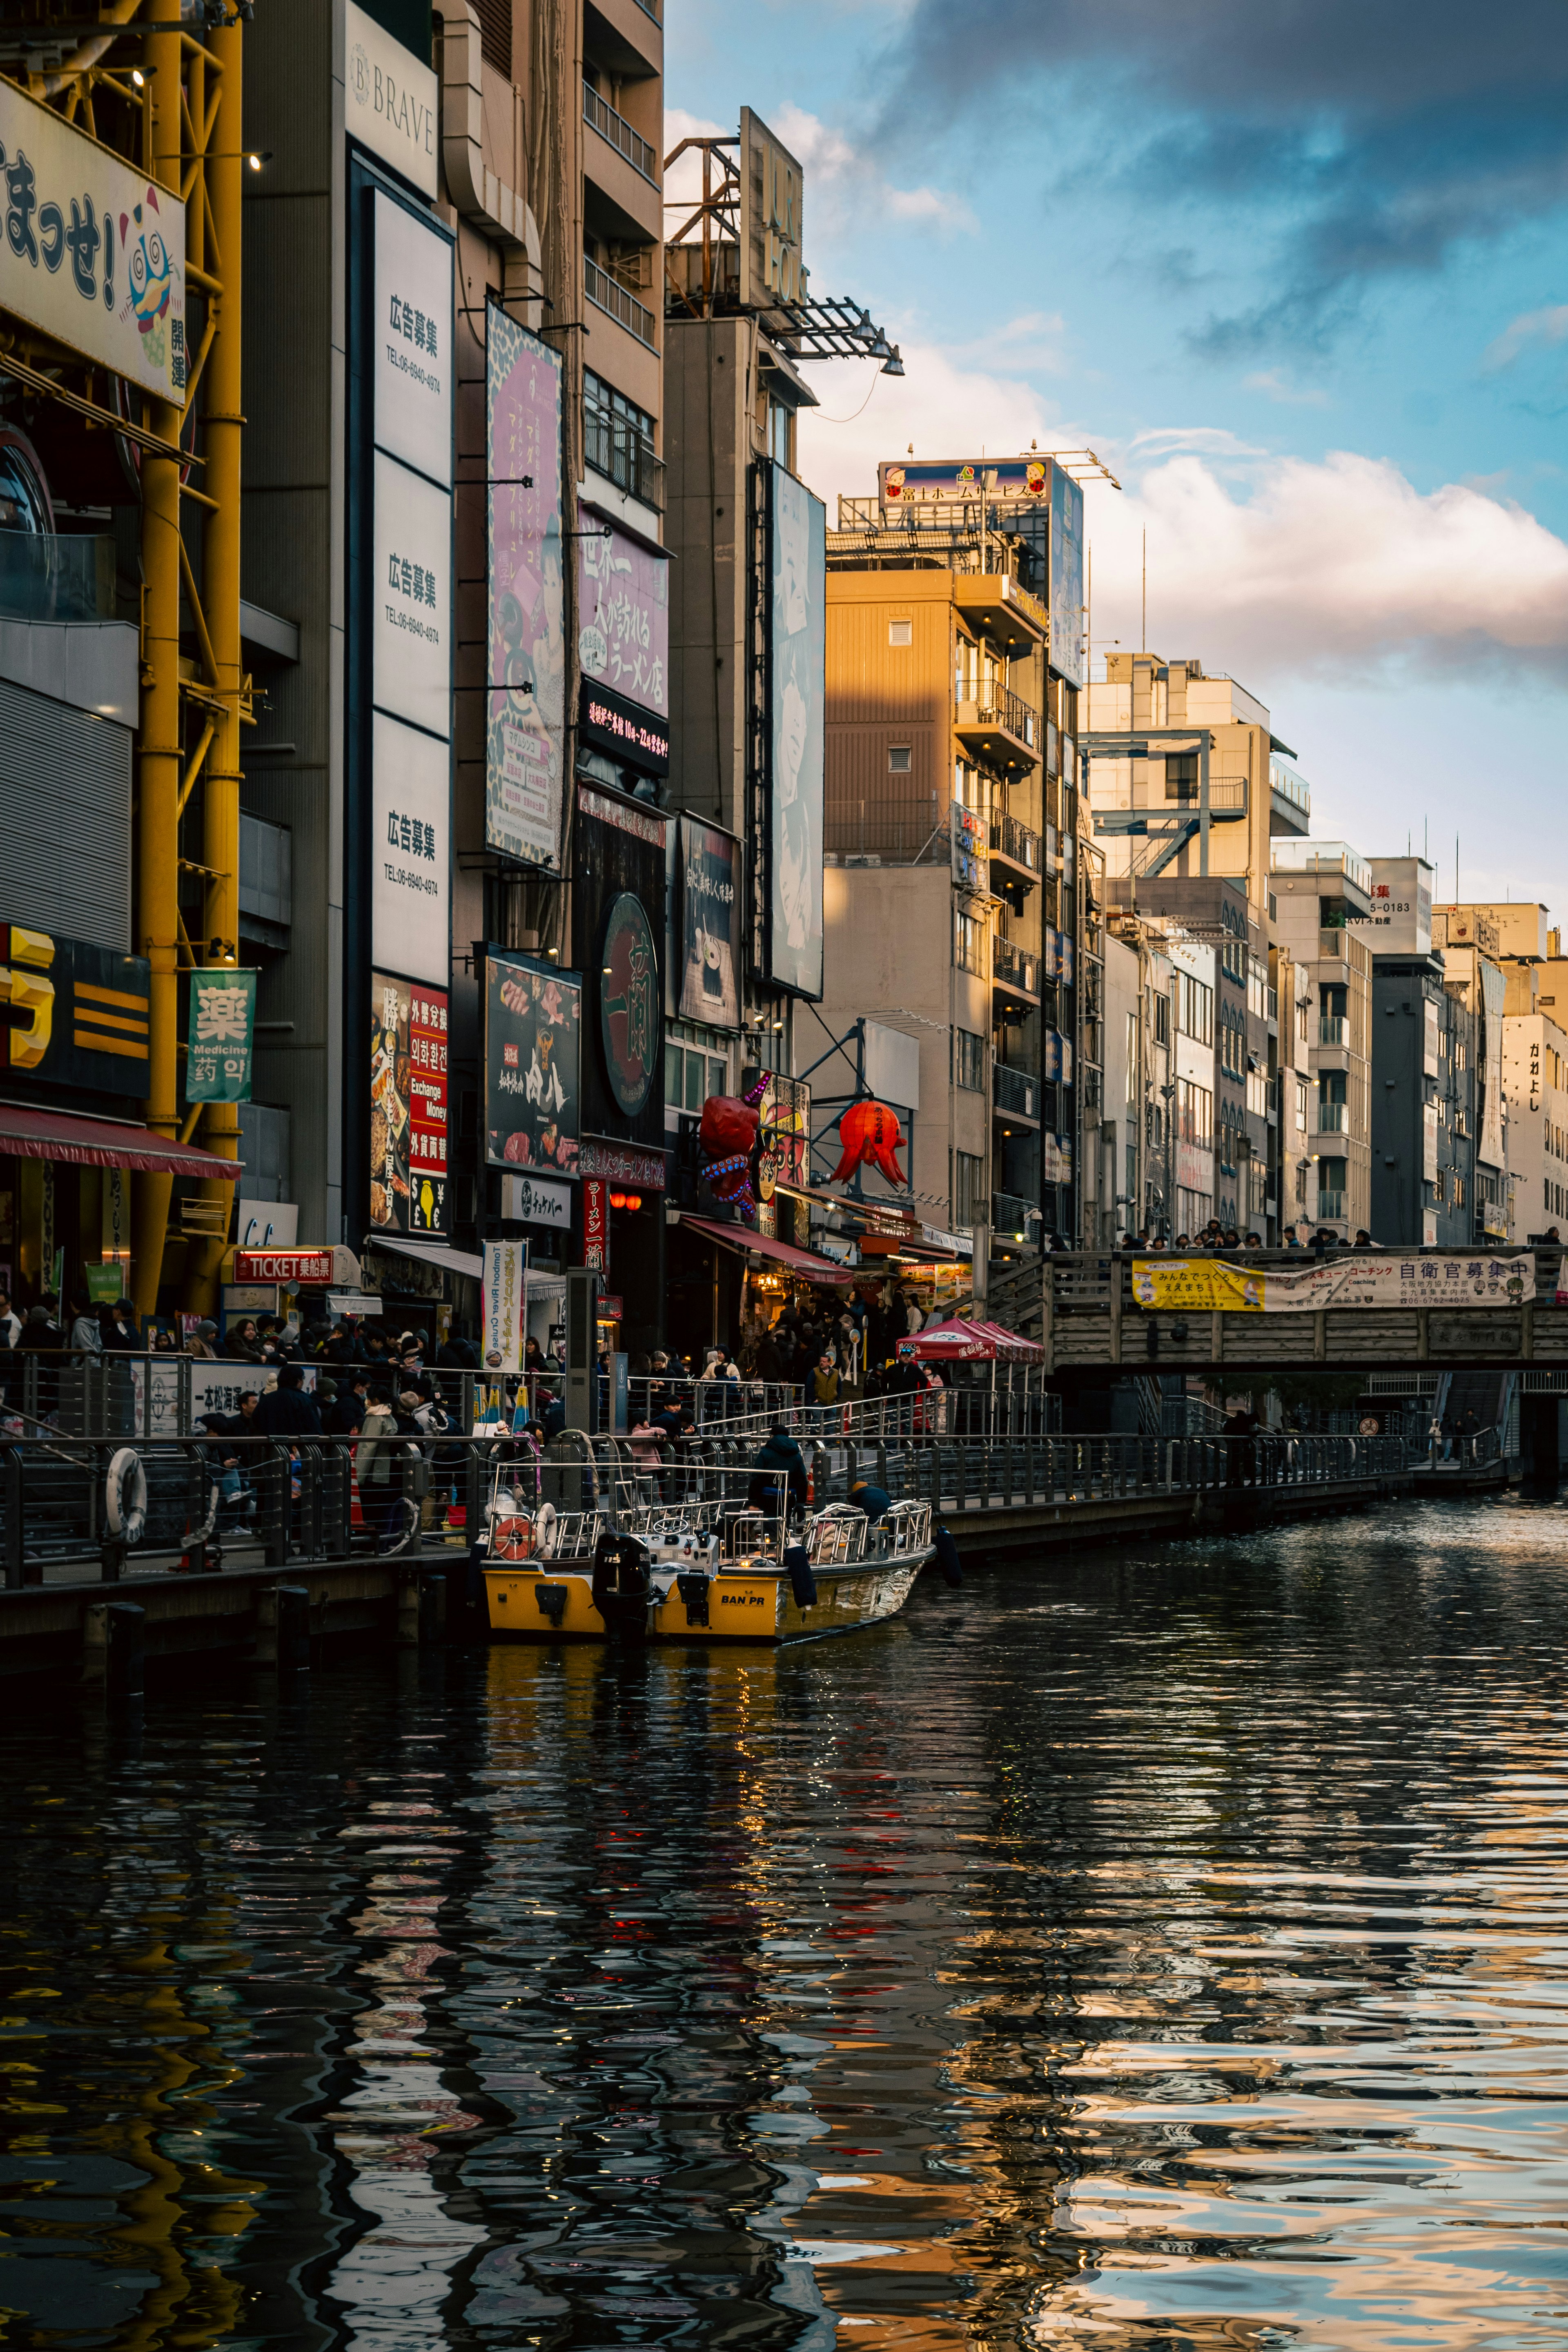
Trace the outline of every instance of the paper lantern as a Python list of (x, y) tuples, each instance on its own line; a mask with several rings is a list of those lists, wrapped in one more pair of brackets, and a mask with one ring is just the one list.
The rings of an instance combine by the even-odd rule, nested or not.
[(858, 1102), (843, 1114), (839, 1126), (842, 1151), (831, 1181), (846, 1181), (863, 1164), (874, 1166), (892, 1184), (906, 1187), (908, 1181), (895, 1158), (896, 1150), (908, 1143), (896, 1112), (878, 1101)]

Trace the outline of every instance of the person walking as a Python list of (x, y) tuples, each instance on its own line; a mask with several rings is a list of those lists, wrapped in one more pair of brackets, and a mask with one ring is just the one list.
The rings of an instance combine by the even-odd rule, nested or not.
[(88, 1297), (78, 1293), (70, 1300), (73, 1318), (69, 1329), (68, 1344), (73, 1353), (95, 1357), (101, 1353), (103, 1340), (100, 1319)]
[(370, 1389), (362, 1431), (354, 1451), (354, 1465), (364, 1517), (374, 1534), (377, 1551), (386, 1550), (394, 1539), (400, 1517), (401, 1488), (396, 1462), (397, 1422), (392, 1407), (391, 1391), (380, 1381)]

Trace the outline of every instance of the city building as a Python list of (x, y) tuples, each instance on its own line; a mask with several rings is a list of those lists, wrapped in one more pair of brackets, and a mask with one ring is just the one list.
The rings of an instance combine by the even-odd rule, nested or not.
[(1372, 917), (1360, 928), (1373, 951), (1371, 1231), (1383, 1245), (1465, 1247), (1475, 1240), (1477, 1022), (1460, 992), (1447, 984), (1443, 958), (1432, 949), (1431, 866), (1418, 857), (1370, 860)]
[(1274, 919), (1280, 946), (1307, 978), (1315, 1004), (1315, 1019), (1309, 1013), (1309, 1048), (1311, 1185), (1308, 1216), (1312, 1225), (1333, 1228), (1345, 1240), (1371, 1225), (1371, 1093), (1372, 958), (1360, 928), (1372, 912), (1373, 872), (1367, 861), (1347, 844), (1299, 839), (1276, 841), (1273, 852)]
[[(1504, 1084), (1505, 1010), (1510, 985), (1520, 985), (1517, 971), (1511, 978), (1500, 958), (1500, 930), (1488, 907), (1435, 905), (1432, 911), (1434, 950), (1442, 957), (1447, 989), (1468, 1016), (1472, 1043), (1466, 1041), (1474, 1085), (1474, 1234), (1477, 1241), (1499, 1243), (1515, 1238), (1531, 1209), (1510, 1173), (1514, 1123)], [(1516, 946), (1541, 945), (1544, 928), (1531, 923), (1527, 929), (1510, 935)]]

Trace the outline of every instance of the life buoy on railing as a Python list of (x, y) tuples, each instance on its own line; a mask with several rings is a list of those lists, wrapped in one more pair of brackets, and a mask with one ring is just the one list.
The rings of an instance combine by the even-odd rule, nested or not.
[(533, 1528), (535, 1549), (542, 1558), (552, 1557), (555, 1543), (558, 1516), (554, 1505), (545, 1502), (539, 1505), (534, 1514)]
[(530, 1557), (533, 1549), (533, 1527), (527, 1516), (519, 1512), (497, 1518), (492, 1543), (492, 1555), (499, 1559), (523, 1560)]
[(146, 1528), (148, 1490), (145, 1470), (139, 1454), (131, 1447), (121, 1447), (111, 1456), (106, 1475), (104, 1498), (106, 1528), (110, 1538), (132, 1547), (141, 1542)]

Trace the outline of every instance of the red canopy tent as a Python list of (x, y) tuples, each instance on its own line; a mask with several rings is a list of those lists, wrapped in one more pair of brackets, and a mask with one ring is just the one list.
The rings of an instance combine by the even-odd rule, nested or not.
[(990, 1322), (956, 1318), (897, 1341), (896, 1353), (901, 1359), (921, 1361), (990, 1361), (1027, 1362), (1043, 1359), (1044, 1348)]

